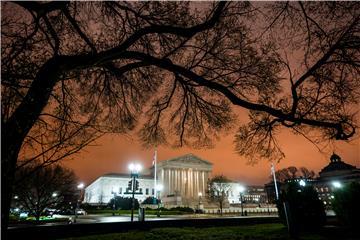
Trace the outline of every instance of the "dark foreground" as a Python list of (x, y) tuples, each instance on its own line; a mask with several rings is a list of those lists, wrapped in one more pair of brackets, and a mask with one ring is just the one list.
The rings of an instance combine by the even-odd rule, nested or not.
[(132, 230), (128, 232), (90, 236), (75, 238), (68, 238), (63, 240), (113, 240), (117, 239), (136, 240), (142, 239), (151, 240), (185, 240), (189, 239), (194, 240), (241, 240), (265, 240), (269, 239), (282, 240), (290, 240), (294, 239), (305, 240), (328, 240), (326, 239), (335, 240), (352, 240), (359, 239), (360, 235), (357, 236), (347, 229), (327, 227), (320, 231), (316, 232), (306, 232), (300, 233), (295, 237), (290, 237), (285, 226), (276, 222), (272, 224), (260, 224), (239, 226), (225, 227), (197, 228), (193, 227), (177, 228), (157, 228), (146, 231), (136, 231)]
[[(48, 226), (39, 226), (9, 229), (8, 235), (6, 239), (35, 239), (39, 240), (44, 239), (112, 239), (154, 239), (158, 240), (169, 239), (191, 239), (195, 240), (200, 239), (244, 239), (248, 240), (255, 239), (294, 239), (289, 237), (287, 230), (279, 221), (278, 217), (267, 217), (265, 218), (255, 217), (253, 218), (228, 218), (206, 219), (183, 219), (159, 221), (102, 223)], [(348, 229), (335, 226), (329, 226), (314, 233), (305, 233), (299, 234), (297, 239), (342, 239), (347, 240), (360, 239), (360, 234), (356, 234)]]

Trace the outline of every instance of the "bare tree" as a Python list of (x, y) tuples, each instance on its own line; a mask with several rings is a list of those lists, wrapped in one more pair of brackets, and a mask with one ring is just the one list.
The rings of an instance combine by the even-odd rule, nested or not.
[[(275, 173), (276, 177), (279, 182), (285, 182), (288, 180), (294, 179), (298, 177), (305, 178), (305, 179), (314, 178), (316, 175), (314, 171), (310, 170), (309, 170), (305, 167), (295, 168), (297, 167), (291, 166), (290, 167), (277, 170)], [(272, 180), (273, 178), (272, 174), (268, 177)]]
[(300, 167), (299, 169), (301, 173), (301, 176), (306, 179), (311, 179), (315, 177), (316, 176), (315, 172), (311, 170), (311, 171), (304, 167)]
[[(2, 138), (7, 140), (2, 142), (2, 225), (6, 227), (16, 167), (26, 166), (28, 160), (41, 158), (46, 165), (75, 153), (88, 143), (107, 132), (124, 133), (134, 128), (141, 115), (145, 111), (145, 125), (140, 131), (140, 139), (147, 145), (168, 143), (169, 139), (175, 139), (173, 146), (187, 145), (196, 147), (211, 146), (211, 140), (218, 137), (218, 131), (234, 127), (236, 117), (232, 112), (232, 105), (250, 110), (250, 120), (248, 124), (240, 127), (235, 139), (237, 152), (255, 161), (261, 158), (276, 159), (283, 155), (275, 139), (276, 131), (281, 127), (286, 127), (315, 141), (327, 139), (349, 139), (355, 134), (354, 105), (358, 101), (359, 77), (359, 2), (335, 3), (278, 3), (251, 5), (246, 2), (214, 2), (201, 4), (177, 2), (2, 2)], [(290, 52), (297, 53), (305, 48), (302, 58), (295, 54), (294, 59), (302, 59), (295, 63), (288, 60)], [(314, 130), (322, 135), (318, 138), (309, 135)], [(167, 138), (169, 134), (177, 138)]]
[(223, 175), (217, 175), (210, 179), (208, 183), (208, 188), (207, 197), (210, 201), (215, 202), (219, 205), (220, 213), (222, 216), (223, 212), (223, 208), (224, 204), (228, 201), (228, 196), (230, 188), (230, 180)]
[(289, 173), (291, 174), (291, 178), (294, 179), (298, 176), (297, 175), (298, 169), (296, 167), (292, 166), (291, 166), (287, 168)]
[[(74, 172), (59, 165), (53, 165), (39, 168), (35, 162), (17, 171), (14, 192), (17, 196), (17, 203), (21, 205), (22, 208), (28, 211), (35, 216), (37, 223), (38, 223), (41, 215), (46, 208), (60, 207), (71, 200), (76, 201), (78, 197), (76, 189), (76, 178)], [(35, 171), (34, 169), (39, 169)]]

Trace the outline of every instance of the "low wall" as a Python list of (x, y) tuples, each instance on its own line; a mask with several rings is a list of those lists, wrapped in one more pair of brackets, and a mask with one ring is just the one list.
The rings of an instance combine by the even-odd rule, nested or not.
[[(249, 214), (266, 214), (266, 213), (270, 214), (274, 214), (278, 212), (277, 208), (276, 207), (270, 208), (248, 208), (244, 207), (243, 209), (244, 213), (245, 211)], [(241, 208), (223, 208), (223, 213), (241, 213)], [(213, 208), (215, 209), (203, 209), (204, 213), (211, 214), (217, 214), (219, 210), (218, 208)]]

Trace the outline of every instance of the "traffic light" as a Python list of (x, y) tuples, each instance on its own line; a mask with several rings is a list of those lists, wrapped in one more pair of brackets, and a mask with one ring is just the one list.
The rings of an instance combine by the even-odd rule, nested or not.
[(132, 180), (128, 182), (128, 190), (131, 191), (132, 191)]
[(136, 192), (139, 188), (139, 181), (135, 180), (135, 190)]

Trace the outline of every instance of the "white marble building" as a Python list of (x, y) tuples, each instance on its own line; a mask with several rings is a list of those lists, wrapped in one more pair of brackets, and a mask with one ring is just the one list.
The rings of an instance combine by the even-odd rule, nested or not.
[[(126, 190), (128, 186), (128, 183), (131, 179), (129, 174), (123, 174), (109, 173), (111, 174), (106, 174), (98, 178), (88, 186), (85, 188), (84, 203), (97, 204), (105, 204), (109, 202), (114, 196), (131, 197), (131, 194), (126, 194)], [(148, 197), (153, 195), (154, 191), (154, 180), (152, 176), (139, 176), (139, 187), (141, 194), (135, 195), (139, 202), (143, 201)]]
[[(161, 200), (165, 205), (180, 206), (189, 206), (193, 207), (198, 205), (201, 199), (204, 204), (208, 184), (208, 180), (211, 176), (213, 164), (192, 154), (182, 156), (162, 161), (157, 163), (157, 184), (160, 184), (164, 187), (160, 193)], [(112, 173), (101, 176), (85, 188), (84, 202), (92, 204), (107, 204), (114, 196), (131, 197), (131, 195), (125, 193), (128, 187), (128, 183), (131, 179), (129, 174), (120, 174)], [(139, 187), (141, 194), (136, 194), (135, 197), (140, 203), (148, 197), (155, 196), (154, 183), (154, 169), (150, 168), (152, 174), (148, 175), (140, 175), (138, 179), (139, 183)], [(239, 183), (231, 182), (228, 191), (228, 203), (233, 204), (240, 203)]]

